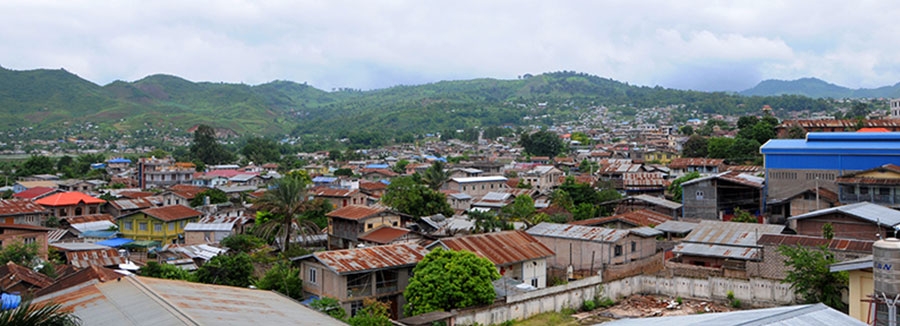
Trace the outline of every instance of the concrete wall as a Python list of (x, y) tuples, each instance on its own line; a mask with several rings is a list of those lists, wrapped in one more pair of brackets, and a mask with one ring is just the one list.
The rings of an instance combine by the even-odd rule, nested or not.
[(741, 300), (745, 305), (758, 306), (771, 306), (792, 304), (795, 296), (789, 285), (776, 280), (754, 279), (749, 280), (714, 277), (703, 279), (680, 277), (669, 278), (662, 276), (639, 275), (606, 283), (601, 283), (601, 277), (595, 276), (553, 287), (538, 290), (515, 296), (508, 297), (506, 301), (486, 306), (457, 311), (456, 322), (460, 325), (471, 325), (476, 323), (484, 325), (497, 324), (510, 320), (522, 320), (541, 313), (561, 310), (565, 308), (579, 308), (585, 300), (597, 297), (609, 297), (615, 300), (635, 294), (649, 294), (705, 300), (725, 301), (729, 291), (733, 292), (735, 298)]
[(804, 190), (816, 188), (816, 177), (819, 177), (818, 186), (838, 193), (838, 186), (834, 181), (837, 177), (851, 172), (851, 170), (840, 171), (838, 170), (825, 170), (783, 169), (776, 169), (774, 168), (766, 170), (767, 174), (768, 200), (779, 199), (794, 195)]
[(890, 236), (891, 232), (889, 230), (880, 228), (874, 223), (847, 215), (835, 212), (830, 214), (809, 218), (796, 220), (796, 230), (798, 234), (821, 237), (823, 224), (832, 223), (835, 238), (854, 239), (876, 241), (879, 239), (878, 234)]

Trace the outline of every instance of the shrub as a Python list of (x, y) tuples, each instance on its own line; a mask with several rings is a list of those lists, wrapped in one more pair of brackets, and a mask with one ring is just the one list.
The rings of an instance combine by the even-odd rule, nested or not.
[(731, 302), (731, 306), (734, 308), (740, 308), (741, 306), (741, 301), (739, 299), (735, 299)]
[(735, 299), (735, 295), (734, 295), (733, 291), (729, 290), (726, 295), (727, 300), (732, 301)]
[(683, 303), (683, 299), (679, 296), (677, 296), (675, 301), (680, 305)]
[(597, 308), (597, 303), (595, 300), (589, 299), (591, 300), (585, 300), (582, 306), (582, 311), (591, 311)]
[(613, 306), (617, 303), (614, 300), (608, 297), (604, 297), (602, 298), (597, 300), (597, 305), (600, 307), (604, 308), (608, 308)]

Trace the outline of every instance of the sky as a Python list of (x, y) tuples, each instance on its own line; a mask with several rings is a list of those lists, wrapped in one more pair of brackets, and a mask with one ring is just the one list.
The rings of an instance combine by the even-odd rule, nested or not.
[(479, 78), (515, 79), (522, 75), (565, 70), (581, 72), (639, 85), (710, 91), (741, 91), (767, 79), (791, 80), (810, 76), (851, 88), (871, 88), (900, 83), (900, 6), (890, 1), (581, 1), (477, 0), (427, 1), (333, 0), (311, 1), (190, 1), (4, 0), (0, 2), (0, 66), (11, 70), (64, 69), (102, 86), (115, 80), (134, 81), (153, 74), (169, 74), (196, 81), (260, 84), (279, 79), (304, 83), (326, 90), (343, 87), (365, 90), (442, 81)]

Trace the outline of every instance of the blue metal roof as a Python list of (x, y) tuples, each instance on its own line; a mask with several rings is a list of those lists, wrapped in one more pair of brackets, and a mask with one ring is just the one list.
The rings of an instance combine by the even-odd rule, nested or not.
[(131, 163), (133, 162), (129, 159), (123, 158), (114, 158), (109, 160), (108, 159), (107, 163)]
[(119, 247), (126, 244), (133, 242), (134, 242), (134, 240), (125, 238), (115, 238), (113, 239), (105, 240), (97, 242), (96, 244), (105, 246), (114, 247)]
[(761, 146), (760, 151), (765, 157), (765, 168), (792, 169), (853, 170), (864, 170), (890, 163), (895, 164), (900, 164), (900, 132), (864, 133), (838, 132), (830, 133), (809, 133), (806, 139), (773, 139)]
[(334, 177), (330, 177), (318, 176), (313, 178), (312, 177), (312, 182), (317, 183), (328, 183), (333, 182), (339, 178)]
[(370, 169), (388, 169), (390, 165), (386, 164), (369, 164), (365, 166), (365, 168)]

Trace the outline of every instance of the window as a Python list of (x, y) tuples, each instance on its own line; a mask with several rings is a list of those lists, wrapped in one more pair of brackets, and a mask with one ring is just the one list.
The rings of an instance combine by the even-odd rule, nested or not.
[(154, 232), (162, 232), (162, 224), (158, 223), (154, 223)]
[(538, 280), (537, 278), (533, 278), (531, 281), (531, 285), (536, 288), (538, 287)]
[(363, 302), (361, 301), (355, 301), (350, 303), (350, 315), (351, 317), (356, 315), (357, 312), (363, 308)]
[(397, 221), (393, 221), (392, 224), (392, 226), (396, 227), (397, 225), (398, 227), (398, 223)]
[(148, 231), (148, 223), (146, 222), (140, 222), (139, 225), (139, 231)]
[(614, 248), (614, 256), (617, 257), (622, 255), (622, 253), (623, 249), (621, 245), (616, 245)]
[(862, 195), (866, 195), (869, 194), (869, 188), (867, 187), (860, 187), (859, 189), (859, 193)]
[(372, 229), (374, 225), (372, 223), (368, 223), (370, 224), (367, 224), (367, 229)]
[(173, 231), (175, 230), (176, 224), (175, 222), (171, 222), (173, 223), (168, 223), (168, 229), (169, 231)]
[(131, 221), (125, 221), (123, 227), (124, 230), (132, 230), (133, 228), (133, 222)]
[(696, 199), (699, 200), (703, 200), (704, 198), (704, 192), (702, 191), (696, 191)]
[(27, 244), (32, 244), (36, 243), (36, 238), (34, 237), (27, 237), (29, 238), (24, 238), (24, 243)]
[(308, 276), (307, 280), (308, 282), (313, 284), (317, 284), (317, 269), (311, 267), (308, 271)]
[(632, 241), (631, 244), (631, 252), (635, 252), (636, 250), (636, 242)]

